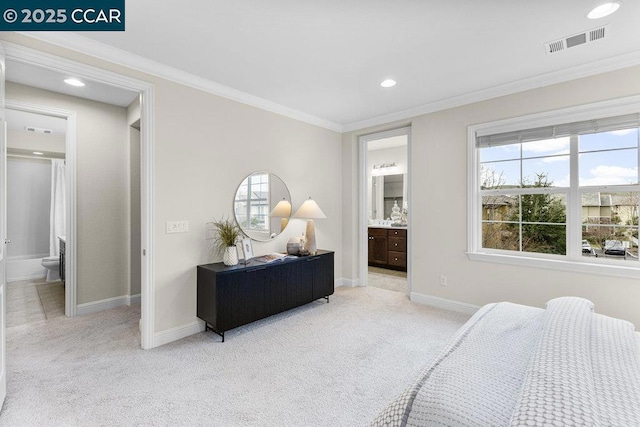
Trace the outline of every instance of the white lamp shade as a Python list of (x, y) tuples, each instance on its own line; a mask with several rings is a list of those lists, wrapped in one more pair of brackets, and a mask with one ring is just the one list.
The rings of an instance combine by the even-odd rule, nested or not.
[(270, 217), (281, 218), (289, 218), (292, 210), (292, 206), (290, 202), (284, 199), (277, 203), (277, 204), (274, 208), (269, 215)]
[(310, 198), (304, 202), (296, 212), (293, 217), (295, 218), (312, 219), (322, 219), (326, 218), (326, 216), (315, 201)]

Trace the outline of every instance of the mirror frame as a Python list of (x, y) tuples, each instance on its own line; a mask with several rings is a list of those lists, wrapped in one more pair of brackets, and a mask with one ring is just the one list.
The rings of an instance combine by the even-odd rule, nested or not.
[[(280, 234), (284, 231), (293, 212), (291, 211), (288, 217), (284, 218), (278, 217), (270, 217), (270, 212), (272, 212), (277, 203), (285, 199), (291, 204), (291, 194), (285, 182), (278, 175), (262, 170), (250, 173), (243, 178), (236, 188), (233, 198), (232, 207), (235, 222), (242, 231), (242, 233), (254, 241), (265, 242), (275, 239)], [(238, 218), (238, 214), (236, 210), (236, 204), (238, 200), (237, 196), (240, 189), (249, 178), (255, 175), (262, 175), (264, 174), (268, 175), (269, 196), (268, 199), (268, 210), (266, 213), (269, 229), (263, 233), (261, 231), (243, 227)], [(271, 197), (272, 189), (272, 184), (274, 179), (280, 182), (278, 184), (281, 188), (277, 197)], [(247, 207), (250, 212), (250, 202)]]

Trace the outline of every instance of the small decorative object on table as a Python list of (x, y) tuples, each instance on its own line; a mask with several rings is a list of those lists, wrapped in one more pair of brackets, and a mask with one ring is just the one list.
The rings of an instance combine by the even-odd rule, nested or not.
[(218, 256), (222, 256), (224, 265), (233, 266), (238, 264), (237, 242), (241, 234), (241, 230), (234, 221), (228, 219), (214, 220), (213, 223), (216, 233), (215, 237), (213, 238), (214, 242), (213, 247)]
[(294, 237), (293, 237), (288, 241), (287, 246), (287, 253), (291, 255), (298, 255), (300, 252), (302, 248), (301, 242), (300, 238)]
[(269, 263), (277, 261), (281, 261), (288, 258), (296, 258), (295, 256), (291, 256), (291, 257), (287, 255), (278, 253), (273, 253), (261, 256), (255, 258), (255, 261), (258, 261), (264, 263)]
[(244, 260), (245, 264), (254, 256), (253, 253), (252, 244), (251, 239), (247, 238), (241, 240), (241, 244), (244, 256)]
[(307, 256), (309, 255), (309, 251), (307, 248), (307, 241), (304, 233), (303, 232), (300, 238), (300, 249), (298, 253), (299, 256)]

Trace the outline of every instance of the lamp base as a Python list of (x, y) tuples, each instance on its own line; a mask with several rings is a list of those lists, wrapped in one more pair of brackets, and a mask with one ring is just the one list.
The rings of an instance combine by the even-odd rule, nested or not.
[(317, 247), (316, 243), (315, 230), (314, 221), (310, 219), (307, 221), (306, 230), (306, 236), (305, 234), (306, 240), (305, 248), (309, 253), (311, 255), (317, 255)]

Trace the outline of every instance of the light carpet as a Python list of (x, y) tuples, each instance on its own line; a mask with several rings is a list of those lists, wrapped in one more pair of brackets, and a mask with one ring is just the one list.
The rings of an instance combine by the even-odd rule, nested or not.
[(412, 303), (401, 293), (369, 288), (338, 288), (329, 303), (319, 301), (228, 332), (224, 343), (212, 332), (200, 333), (152, 350), (141, 351), (138, 327), (139, 307), (122, 307), (80, 317), (51, 319), (7, 329), (8, 394), (0, 419), (2, 426), (172, 425), (349, 426), (365, 425), (410, 383), (426, 363), (470, 316)]

